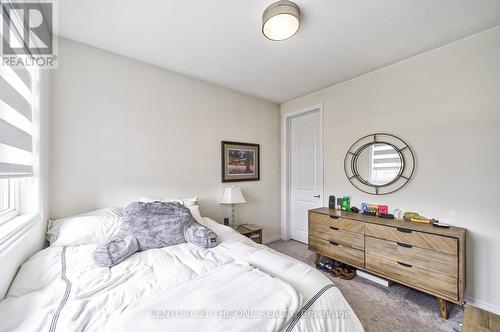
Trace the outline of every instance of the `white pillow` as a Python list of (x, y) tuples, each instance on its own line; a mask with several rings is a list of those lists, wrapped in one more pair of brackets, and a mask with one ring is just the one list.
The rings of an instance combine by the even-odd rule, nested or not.
[[(165, 202), (167, 201), (166, 198), (162, 197), (140, 197), (139, 202), (149, 203), (154, 202)], [(181, 201), (180, 203), (182, 203)]]
[(192, 206), (187, 206), (190, 210), (192, 215), (197, 222), (201, 224), (203, 219), (200, 212), (199, 207), (199, 205), (190, 205)]
[(198, 196), (192, 196), (194, 197), (182, 198), (177, 198), (157, 197), (141, 197), (138, 202), (147, 202), (145, 203), (154, 202), (178, 202), (182, 204), (187, 207), (195, 205), (198, 205)]
[(121, 218), (123, 215), (122, 209), (118, 208), (105, 208), (70, 217), (49, 221), (49, 228), (47, 234), (47, 239), (51, 246), (71, 246), (91, 244), (96, 244), (104, 242), (114, 235), (119, 231), (121, 224)]
[(198, 205), (198, 196), (194, 196), (194, 197), (183, 198), (179, 199), (178, 198), (168, 199), (171, 201), (182, 201), (182, 204), (186, 206), (186, 207), (195, 206), (193, 205)]

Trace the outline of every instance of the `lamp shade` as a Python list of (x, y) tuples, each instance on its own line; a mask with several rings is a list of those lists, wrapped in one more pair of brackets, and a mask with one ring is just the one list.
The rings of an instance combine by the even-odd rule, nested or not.
[(220, 202), (222, 204), (231, 204), (246, 203), (246, 201), (240, 188), (235, 186), (231, 186), (229, 187), (225, 187), (223, 195)]

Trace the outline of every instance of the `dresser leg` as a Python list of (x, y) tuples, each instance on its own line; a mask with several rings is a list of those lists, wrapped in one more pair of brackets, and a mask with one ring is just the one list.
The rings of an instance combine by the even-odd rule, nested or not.
[(449, 318), (448, 314), (447, 303), (446, 301), (440, 298), (436, 297), (439, 308), (441, 318), (446, 320)]
[(315, 263), (316, 264), (318, 264), (321, 256), (321, 254), (317, 253), (316, 252)]

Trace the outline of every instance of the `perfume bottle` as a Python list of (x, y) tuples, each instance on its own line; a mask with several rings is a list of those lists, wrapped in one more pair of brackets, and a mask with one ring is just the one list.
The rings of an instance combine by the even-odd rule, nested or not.
[(337, 210), (341, 210), (343, 202), (343, 198), (339, 197), (337, 199)]
[(395, 208), (393, 212), (394, 217), (397, 219), (403, 219), (403, 212), (401, 208)]

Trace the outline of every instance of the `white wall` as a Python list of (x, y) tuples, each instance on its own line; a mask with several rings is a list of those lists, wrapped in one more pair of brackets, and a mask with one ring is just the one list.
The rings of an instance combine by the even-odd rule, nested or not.
[[(500, 168), (500, 26), (492, 29), (321, 91), (281, 104), (282, 114), (324, 103), (325, 143), (325, 207), (328, 195), (351, 195), (355, 206), (364, 201), (372, 203), (387, 203), (392, 207), (400, 207), (407, 211), (416, 211), (428, 217), (435, 217), (444, 222), (467, 228), (467, 295), (479, 305), (500, 312), (500, 212), (499, 208)], [(346, 178), (343, 168), (344, 155), (352, 143), (362, 136), (374, 132), (385, 132), (395, 134), (405, 140), (416, 154), (417, 164), (415, 176), (406, 187), (396, 193), (385, 196), (366, 195), (354, 188)]]
[(240, 206), (241, 220), (265, 226), (264, 237), (279, 234), (280, 214), (280, 114), (278, 105), (247, 96), (159, 68), (66, 39), (59, 39), (59, 69), (54, 70), (51, 80), (51, 147), (50, 217), (56, 218), (111, 205), (124, 206), (142, 196), (180, 196), (199, 195), (202, 214), (220, 221), (225, 210), (219, 204), (224, 185), (221, 181), (221, 140), (231, 140), (261, 144), (261, 181), (235, 183), (241, 187), (248, 203)]

